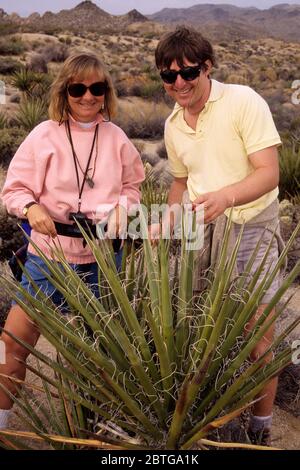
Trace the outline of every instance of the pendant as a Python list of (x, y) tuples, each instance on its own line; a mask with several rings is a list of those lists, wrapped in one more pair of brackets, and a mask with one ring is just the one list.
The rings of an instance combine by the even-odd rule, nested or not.
[(89, 187), (92, 188), (94, 187), (94, 181), (92, 180), (93, 179), (87, 176), (86, 179), (86, 181)]

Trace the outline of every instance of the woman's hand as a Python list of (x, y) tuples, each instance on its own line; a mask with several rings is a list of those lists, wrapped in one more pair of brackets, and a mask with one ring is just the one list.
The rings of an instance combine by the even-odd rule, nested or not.
[(51, 236), (53, 238), (57, 236), (55, 225), (53, 221), (45, 208), (38, 204), (33, 204), (35, 205), (30, 206), (28, 210), (27, 215), (28, 221), (32, 229), (40, 233)]
[(123, 206), (117, 205), (112, 211), (109, 216), (107, 225), (107, 229), (106, 238), (113, 239), (118, 238), (122, 239), (125, 238), (127, 231), (127, 210)]

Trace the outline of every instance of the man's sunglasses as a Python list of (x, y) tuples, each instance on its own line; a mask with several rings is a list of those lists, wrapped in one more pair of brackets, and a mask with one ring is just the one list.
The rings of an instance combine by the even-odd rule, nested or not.
[(188, 66), (181, 69), (177, 71), (173, 70), (164, 70), (160, 72), (160, 75), (163, 81), (168, 84), (172, 84), (176, 82), (177, 76), (180, 75), (184, 81), (191, 81), (199, 77), (201, 71), (202, 65), (198, 65), (196, 66)]
[(106, 90), (107, 90), (107, 82), (96, 82), (87, 87), (85, 84), (81, 83), (74, 83), (70, 84), (67, 86), (67, 90), (70, 96), (74, 98), (78, 98), (83, 96), (86, 92), (89, 89), (92, 95), (95, 96), (102, 96), (104, 95)]

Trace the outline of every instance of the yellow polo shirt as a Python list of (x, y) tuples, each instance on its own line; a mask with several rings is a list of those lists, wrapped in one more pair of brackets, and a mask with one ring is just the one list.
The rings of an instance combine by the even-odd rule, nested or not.
[[(172, 113), (167, 119), (165, 127), (165, 140), (171, 173), (176, 177), (188, 177), (187, 184), (189, 195), (192, 201), (202, 194), (220, 189), (226, 186), (239, 182), (254, 171), (249, 159), (248, 155), (268, 147), (281, 144), (280, 136), (277, 131), (268, 105), (264, 99), (249, 87), (235, 84), (224, 84), (212, 79), (211, 93), (208, 100), (198, 119), (196, 130), (192, 129), (184, 120), (183, 109), (180, 105), (176, 104)], [(278, 187), (250, 203), (234, 207), (232, 217), (233, 221), (240, 224), (249, 220), (258, 214), (275, 200), (278, 194)], [(229, 215), (229, 208), (224, 214)]]

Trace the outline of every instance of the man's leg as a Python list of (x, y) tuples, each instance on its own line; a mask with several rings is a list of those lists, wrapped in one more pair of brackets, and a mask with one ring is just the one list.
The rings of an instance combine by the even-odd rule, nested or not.
[[(257, 396), (260, 400), (254, 404), (249, 426), (249, 435), (251, 440), (268, 445), (270, 444), (270, 431), (272, 420), (273, 407), (279, 378), (275, 377), (268, 382)], [(252, 351), (250, 357), (252, 361), (257, 361), (264, 353), (267, 350), (274, 339), (275, 324), (273, 324), (267, 331), (264, 336)], [(252, 330), (266, 307), (268, 304), (262, 304), (259, 307), (255, 315), (245, 327), (245, 332), (247, 333)], [(272, 352), (264, 358), (264, 364), (269, 363), (272, 359)], [(273, 310), (268, 318), (269, 319), (275, 314), (275, 310)]]
[[(262, 282), (267, 271), (270, 267), (274, 266), (278, 259), (279, 251), (277, 238), (274, 239), (272, 230), (265, 230), (264, 226), (256, 225), (253, 220), (251, 225), (245, 224), (237, 260), (237, 268), (240, 273), (244, 272), (249, 259), (259, 240), (260, 244), (250, 273), (254, 273), (259, 267), (268, 249), (268, 258), (259, 276), (258, 283)], [(270, 443), (270, 430), (272, 422), (272, 414), (278, 380), (276, 377), (269, 381), (258, 395), (259, 401), (253, 406), (253, 414), (250, 420), (249, 427), (249, 436), (253, 442), (266, 444)], [(268, 304), (278, 290), (280, 283), (280, 278), (277, 274), (268, 290), (264, 294), (262, 302), (254, 316), (245, 327), (245, 334), (253, 329)], [(275, 325), (274, 323), (264, 335), (251, 353), (250, 358), (252, 361), (256, 361), (262, 356), (272, 343), (274, 339)], [(262, 367), (272, 360), (272, 353), (264, 358)], [(234, 227), (236, 237), (238, 236), (240, 227), (236, 225)], [(267, 321), (276, 313), (274, 309), (269, 315)], [(260, 436), (259, 440), (256, 436)]]

